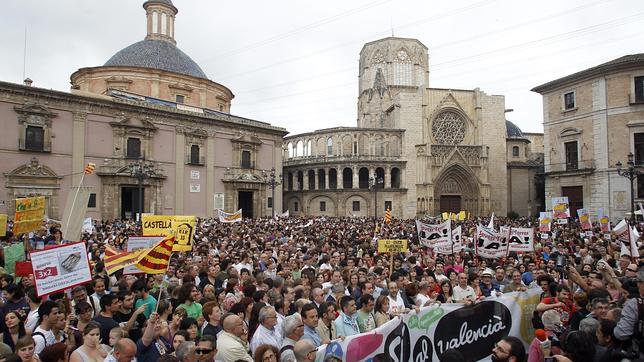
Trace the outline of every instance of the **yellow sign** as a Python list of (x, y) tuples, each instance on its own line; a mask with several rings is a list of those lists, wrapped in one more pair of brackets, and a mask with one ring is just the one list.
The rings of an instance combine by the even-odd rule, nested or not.
[(143, 215), (143, 236), (167, 236), (175, 234), (175, 243), (173, 247), (173, 251), (192, 251), (192, 239), (196, 225), (196, 217), (194, 216), (151, 215)]
[(383, 239), (378, 241), (378, 252), (381, 253), (404, 252), (408, 251), (408, 241), (404, 239)]
[(0, 237), (4, 236), (6, 235), (6, 231), (7, 225), (8, 215), (4, 214), (0, 214)]
[(39, 197), (33, 197), (16, 199), (16, 205), (13, 230), (15, 235), (37, 230), (42, 226), (42, 222), (44, 218), (45, 206), (45, 197), (41, 196)]

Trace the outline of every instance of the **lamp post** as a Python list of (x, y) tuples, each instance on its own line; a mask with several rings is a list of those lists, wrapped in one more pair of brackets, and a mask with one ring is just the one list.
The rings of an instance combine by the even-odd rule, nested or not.
[(378, 177), (376, 173), (374, 173), (369, 179), (369, 184), (371, 189), (374, 190), (374, 199), (375, 203), (374, 214), (375, 218), (377, 218), (378, 211), (377, 198), (377, 190), (383, 183), (383, 179)]
[(617, 162), (616, 165), (618, 175), (622, 176), (630, 180), (630, 190), (631, 212), (631, 218), (630, 220), (632, 225), (635, 225), (636, 221), (634, 206), (634, 180), (640, 175), (642, 175), (642, 171), (635, 166), (634, 157), (633, 153), (631, 151), (628, 155), (627, 168), (623, 169), (620, 161)]
[(150, 163), (146, 163), (144, 159), (141, 159), (137, 162), (128, 164), (128, 173), (133, 177), (137, 179), (139, 192), (138, 197), (138, 220), (141, 221), (142, 220), (143, 206), (143, 183), (145, 179), (150, 178), (155, 175), (156, 171), (154, 165)]
[(274, 168), (271, 168), (270, 173), (267, 174), (266, 171), (263, 171), (264, 177), (266, 180), (266, 185), (271, 188), (272, 212), (272, 216), (274, 219), (275, 215), (275, 204), (274, 191), (277, 186), (281, 185), (281, 180), (282, 176), (280, 175), (276, 175), (275, 170)]

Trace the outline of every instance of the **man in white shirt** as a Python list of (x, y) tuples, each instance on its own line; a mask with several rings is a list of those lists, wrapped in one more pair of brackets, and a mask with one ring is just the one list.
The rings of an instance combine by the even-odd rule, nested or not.
[(277, 311), (271, 306), (266, 306), (260, 309), (259, 316), (258, 318), (260, 323), (255, 332), (250, 343), (250, 348), (253, 355), (257, 347), (263, 344), (270, 344), (279, 350), (281, 348), (283, 339), (279, 330), (275, 328), (277, 324)]
[(57, 304), (54, 301), (48, 300), (42, 303), (38, 309), (38, 313), (40, 317), (40, 324), (36, 327), (32, 336), (35, 342), (35, 353), (38, 354), (47, 346), (52, 345), (56, 343), (56, 337), (51, 328), (58, 322), (60, 312)]
[(474, 302), (476, 298), (476, 294), (473, 288), (467, 284), (468, 278), (467, 274), (463, 273), (459, 273), (458, 278), (458, 285), (452, 289), (454, 294), (453, 299), (458, 303), (463, 303), (470, 304)]
[(251, 273), (249, 274), (253, 275), (253, 266), (247, 253), (242, 253), (241, 256), (241, 260), (238, 264), (234, 265), (234, 266), (238, 273), (242, 273), (241, 272), (242, 269), (246, 269)]
[(398, 315), (403, 312), (405, 308), (404, 301), (399, 291), (398, 286), (396, 282), (390, 282), (388, 286), (389, 293), (388, 297), (389, 303), (389, 309), (388, 313), (391, 315)]

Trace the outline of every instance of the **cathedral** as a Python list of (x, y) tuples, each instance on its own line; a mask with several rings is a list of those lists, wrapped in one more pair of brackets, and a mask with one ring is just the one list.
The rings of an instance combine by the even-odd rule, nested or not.
[(357, 127), (338, 127), (285, 137), (283, 150), (284, 206), (292, 215), (365, 216), (381, 217), (388, 208), (394, 217), (409, 218), (438, 215), (442, 212), (466, 211), (472, 216), (495, 214), (537, 215), (543, 208), (543, 134), (522, 132), (517, 126), (505, 119), (506, 112), (504, 96), (487, 94), (478, 88), (471, 90), (430, 88), (428, 48), (416, 39), (390, 37), (365, 44), (360, 53), (359, 70), (359, 91), (357, 105)]

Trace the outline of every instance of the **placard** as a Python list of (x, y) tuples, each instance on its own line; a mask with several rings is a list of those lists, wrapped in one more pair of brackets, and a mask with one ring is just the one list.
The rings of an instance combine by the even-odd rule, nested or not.
[(529, 252), (534, 251), (534, 230), (531, 228), (510, 228), (509, 239), (509, 251), (525, 252)]
[(8, 216), (7, 214), (0, 214), (0, 237), (2, 237), (6, 235), (7, 226)]
[[(159, 242), (164, 239), (164, 236), (129, 236), (127, 244), (127, 251), (130, 252), (136, 251), (142, 249), (151, 248)], [(123, 270), (123, 274), (133, 274), (144, 273), (134, 265), (129, 265), (131, 266), (126, 266)]]
[(69, 244), (41, 251), (37, 251), (30, 253), (30, 257), (34, 274), (35, 285), (38, 296), (46, 295), (92, 281), (92, 279), (85, 241), (79, 243)]
[(419, 240), (423, 246), (430, 247), (437, 243), (451, 242), (451, 220), (448, 219), (444, 222), (439, 224), (433, 225), (423, 223), (417, 219), (416, 221), (417, 231)]
[(568, 197), (554, 197), (550, 200), (552, 201), (553, 215), (554, 219), (560, 219), (569, 218), (570, 216), (569, 202)]
[(9, 274), (15, 274), (15, 266), (17, 262), (24, 261), (25, 257), (24, 244), (22, 242), (3, 247), (3, 253), (4, 251), (5, 271)]
[(14, 217), (13, 232), (15, 235), (38, 230), (42, 227), (42, 223), (44, 218), (45, 206), (45, 196), (40, 196), (38, 197), (32, 197), (17, 199), (15, 200), (16, 204), (16, 209)]
[(192, 240), (196, 224), (196, 216), (164, 215), (143, 215), (143, 236), (167, 236), (175, 234), (175, 243), (173, 247), (173, 251), (192, 251)]
[(378, 253), (387, 253), (404, 252), (408, 251), (408, 241), (404, 239), (379, 239), (378, 242)]
[(192, 170), (190, 174), (191, 179), (195, 180), (199, 180), (200, 178), (200, 171), (194, 170)]
[(479, 224), (477, 227), (476, 246), (476, 254), (485, 258), (501, 258), (506, 256), (508, 251), (508, 233), (496, 232), (492, 229), (486, 228)]

